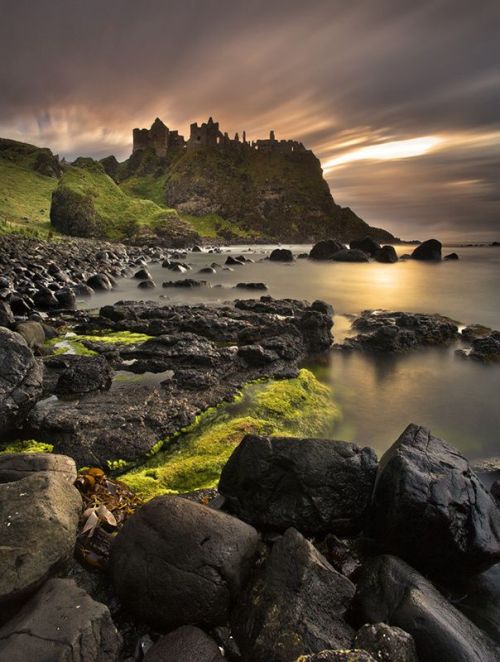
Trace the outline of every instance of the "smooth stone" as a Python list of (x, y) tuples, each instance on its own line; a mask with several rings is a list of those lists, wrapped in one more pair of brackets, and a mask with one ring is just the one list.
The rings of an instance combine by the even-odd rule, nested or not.
[(73, 459), (67, 456), (49, 453), (0, 453), (0, 483), (6, 483), (16, 481), (41, 471), (46, 472), (52, 472), (65, 480), (72, 485), (76, 479), (77, 475), (76, 465)]

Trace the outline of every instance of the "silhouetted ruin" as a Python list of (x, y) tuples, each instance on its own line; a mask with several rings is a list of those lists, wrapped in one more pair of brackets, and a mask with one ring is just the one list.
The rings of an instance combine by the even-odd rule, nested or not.
[(133, 131), (133, 152), (148, 149), (153, 149), (157, 156), (162, 157), (166, 156), (168, 151), (175, 149), (184, 149), (193, 150), (203, 148), (232, 148), (258, 150), (264, 152), (275, 152), (286, 153), (306, 150), (301, 142), (293, 140), (276, 140), (275, 133), (272, 129), (268, 139), (259, 139), (249, 142), (243, 130), (241, 141), (238, 132), (232, 140), (227, 132), (222, 133), (219, 128), (219, 124), (210, 117), (207, 122), (201, 124), (195, 123), (190, 124), (190, 136), (187, 141), (175, 130), (171, 130), (157, 117), (149, 130), (136, 128)]

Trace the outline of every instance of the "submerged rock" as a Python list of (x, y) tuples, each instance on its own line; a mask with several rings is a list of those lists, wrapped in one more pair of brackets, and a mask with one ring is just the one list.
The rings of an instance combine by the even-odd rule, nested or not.
[(227, 621), (230, 607), (237, 597), (247, 577), (257, 549), (258, 534), (252, 527), (226, 514), (178, 497), (162, 496), (154, 499), (141, 508), (127, 522), (118, 535), (113, 546), (110, 565), (114, 587), (121, 600), (138, 618), (158, 628), (170, 628), (187, 624), (221, 625)]
[(493, 641), (453, 606), (434, 588), (432, 584), (407, 564), (394, 556), (379, 556), (368, 561), (363, 569), (357, 585), (355, 604), (357, 616), (361, 622), (377, 623), (384, 622), (402, 629), (411, 635), (415, 642), (419, 661), (431, 662), (456, 661), (467, 662), (497, 662), (500, 658), (500, 650)]
[(304, 654), (315, 653), (328, 649), (349, 648), (355, 631), (343, 620), (355, 591), (354, 585), (346, 578), (337, 572), (305, 538), (294, 529), (290, 529), (274, 545), (268, 559), (239, 600), (233, 618), (233, 633), (242, 652), (244, 661), (289, 662)]
[(340, 262), (369, 262), (369, 258), (367, 254), (359, 249), (349, 249), (345, 248), (333, 254), (332, 260)]
[(291, 250), (287, 249), (283, 249), (277, 248), (272, 251), (269, 258), (272, 261), (288, 262), (292, 262), (294, 258), (293, 259), (293, 254)]
[(105, 605), (95, 601), (83, 590), (77, 587), (73, 580), (65, 579), (51, 579), (38, 592), (14, 617), (0, 628), (0, 659), (11, 662), (69, 662), (69, 660), (81, 662), (116, 662), (121, 648), (121, 638), (111, 618), (110, 612)]
[(231, 513), (258, 528), (284, 530), (293, 527), (307, 535), (320, 535), (328, 532), (353, 533), (361, 528), (365, 512), (370, 500), (377, 468), (376, 456), (373, 450), (342, 441), (272, 437), (263, 437), (248, 435), (235, 450), (224, 467), (219, 481), (219, 490), (226, 498), (226, 506)]
[(428, 429), (411, 424), (380, 460), (373, 498), (373, 510), (371, 520), (371, 530), (385, 550), (397, 554), (417, 567), (435, 573), (439, 576), (469, 572), (500, 559), (500, 513), (494, 501), (458, 450), (431, 434)]
[(345, 248), (343, 244), (338, 241), (331, 239), (327, 240), (323, 240), (316, 243), (311, 250), (309, 254), (309, 258), (315, 260), (322, 261), (331, 260), (334, 255)]

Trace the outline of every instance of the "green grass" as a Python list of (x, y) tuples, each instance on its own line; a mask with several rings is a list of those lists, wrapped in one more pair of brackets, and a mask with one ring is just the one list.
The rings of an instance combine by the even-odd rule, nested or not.
[(233, 222), (224, 219), (220, 216), (215, 214), (211, 214), (203, 216), (197, 216), (182, 214), (182, 218), (188, 221), (201, 236), (207, 238), (211, 238), (224, 237), (224, 233), (229, 233), (235, 238), (241, 238), (250, 239), (259, 235), (257, 233), (245, 230)]
[(217, 484), (221, 470), (234, 449), (246, 434), (283, 435), (290, 436), (329, 436), (340, 417), (340, 413), (332, 398), (331, 389), (319, 382), (309, 370), (301, 370), (297, 378), (288, 380), (249, 384), (235, 401), (206, 411), (174, 440), (168, 440), (165, 444), (166, 450), (161, 451), (141, 466), (122, 475), (121, 479), (144, 498), (149, 499), (159, 494), (189, 492), (197, 489), (213, 487)]
[(157, 177), (150, 175), (142, 175), (144, 176), (135, 175), (120, 183), (120, 187), (124, 192), (130, 196), (143, 199), (150, 200), (160, 206), (164, 206), (164, 196), (165, 176)]

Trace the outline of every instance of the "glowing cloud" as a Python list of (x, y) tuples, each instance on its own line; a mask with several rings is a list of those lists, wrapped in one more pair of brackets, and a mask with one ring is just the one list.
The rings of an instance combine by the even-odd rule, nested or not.
[(324, 163), (324, 169), (327, 170), (355, 161), (366, 160), (386, 160), (403, 159), (417, 157), (426, 154), (437, 147), (444, 140), (438, 136), (431, 135), (412, 139), (394, 141), (370, 145), (346, 152)]

